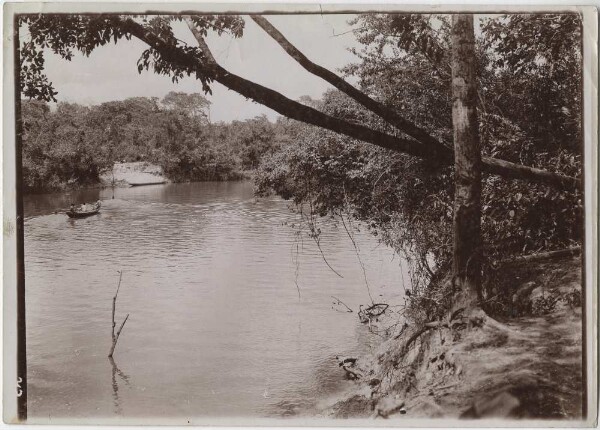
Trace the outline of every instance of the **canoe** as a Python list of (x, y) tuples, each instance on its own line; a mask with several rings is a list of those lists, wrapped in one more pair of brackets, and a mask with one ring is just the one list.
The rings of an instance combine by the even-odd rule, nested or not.
[(163, 184), (167, 182), (164, 180), (158, 180), (156, 181), (150, 181), (142, 182), (128, 181), (131, 187), (136, 186), (155, 185)]
[(82, 210), (78, 209), (72, 210), (69, 209), (66, 213), (70, 218), (83, 218), (91, 216), (99, 213), (101, 205), (99, 201), (93, 205), (91, 209), (87, 210)]

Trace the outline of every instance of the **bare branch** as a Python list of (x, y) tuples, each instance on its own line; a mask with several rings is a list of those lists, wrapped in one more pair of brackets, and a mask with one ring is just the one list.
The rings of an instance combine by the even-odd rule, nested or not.
[(354, 311), (350, 308), (343, 302), (338, 298), (334, 296), (330, 296), (337, 301), (337, 304), (341, 304), (342, 305), (348, 310), (347, 312), (351, 313)]
[(183, 18), (194, 36), (200, 48), (208, 61), (212, 63), (216, 64), (216, 61), (213, 55), (205, 41), (204, 38), (190, 17)]
[(486, 173), (498, 175), (507, 178), (525, 180), (552, 186), (556, 188), (565, 190), (581, 188), (581, 181), (577, 178), (551, 172), (510, 162), (496, 158), (482, 157), (482, 168)]
[(114, 341), (115, 335), (115, 325), (116, 327), (115, 319), (116, 301), (120, 287), (122, 278), (122, 271), (119, 271), (119, 278), (118, 287), (116, 291), (114, 298), (113, 296), (112, 307), (112, 338)]
[(117, 289), (112, 301), (112, 345), (108, 357), (112, 358), (118, 339), (123, 328), (129, 316), (128, 313), (116, 334), (115, 333), (115, 328), (116, 324), (115, 320), (116, 302), (121, 283), (122, 277), (122, 271), (119, 271), (119, 280)]
[(112, 344), (108, 357), (112, 357), (119, 337), (124, 326), (129, 316), (129, 314), (127, 314), (125, 318), (115, 336), (113, 340)]
[(502, 260), (493, 263), (493, 267), (500, 267), (504, 265), (509, 264), (532, 263), (547, 260), (578, 256), (581, 252), (581, 247), (578, 246), (574, 247), (541, 253), (537, 253), (521, 256), (517, 256)]

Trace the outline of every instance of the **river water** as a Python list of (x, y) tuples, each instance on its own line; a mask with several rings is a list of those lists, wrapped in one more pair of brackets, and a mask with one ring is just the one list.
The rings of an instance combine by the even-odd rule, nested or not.
[[(300, 242), (294, 226), (299, 217), (288, 209), (288, 203), (277, 198), (254, 199), (250, 182), (165, 184), (161, 185), (25, 196), (25, 234), (29, 415), (33, 421), (58, 423), (67, 420), (156, 419), (184, 422), (210, 417), (263, 417), (314, 416), (317, 407), (352, 384), (336, 364), (335, 354), (356, 355), (372, 349), (381, 340), (357, 320), (356, 309), (370, 300), (355, 248), (343, 227), (321, 220), (321, 247), (330, 265), (344, 278), (329, 270), (314, 242), (306, 234)], [(364, 231), (354, 233), (373, 299), (393, 304), (403, 303), (402, 268), (390, 249)], [(57, 211), (66, 209), (70, 204), (100, 199), (103, 203), (101, 214), (73, 221)], [(117, 327), (129, 313), (112, 361), (106, 357), (111, 345), (111, 306), (121, 270), (123, 274), (116, 310)], [(332, 304), (334, 295), (356, 311), (351, 314)]]

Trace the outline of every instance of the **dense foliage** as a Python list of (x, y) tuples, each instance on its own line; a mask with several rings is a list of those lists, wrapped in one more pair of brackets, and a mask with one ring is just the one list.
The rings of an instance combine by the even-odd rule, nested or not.
[[(98, 47), (124, 39), (129, 41), (135, 32), (134, 27), (139, 24), (145, 36), (159, 38), (171, 48), (177, 47), (195, 58), (199, 63), (204, 63), (205, 57), (200, 48), (187, 45), (175, 37), (171, 23), (184, 20), (182, 15), (130, 15), (122, 16), (111, 14), (23, 14), (19, 16), (20, 26), (27, 29), (28, 37), (20, 45), (20, 84), (22, 92), (27, 98), (46, 101), (57, 101), (55, 89), (44, 73), (44, 63), (43, 50), (48, 49), (66, 60), (70, 61), (76, 51), (88, 56)], [(160, 55), (153, 47), (143, 51), (138, 61), (138, 71), (151, 68), (156, 73), (170, 76), (173, 82), (192, 74), (200, 81), (205, 93), (211, 93), (210, 85), (213, 81), (209, 75), (200, 71), (195, 72)], [(219, 35), (227, 33), (235, 37), (242, 37), (245, 21), (237, 15), (203, 15), (190, 17), (198, 31), (205, 37), (210, 30)]]
[[(100, 165), (85, 171), (102, 170), (105, 160), (143, 158), (160, 163), (167, 173), (178, 180), (227, 177), (231, 159), (238, 169), (261, 168), (256, 180), (259, 193), (276, 192), (314, 215), (345, 215), (362, 220), (387, 243), (413, 260), (418, 286), (428, 283), (437, 268), (450, 262), (452, 239), (453, 168), (380, 149), (325, 130), (283, 119), (271, 126), (260, 120), (231, 126), (240, 134), (206, 124), (202, 114), (182, 113), (176, 100), (134, 100), (152, 125), (137, 135), (135, 119), (120, 104), (88, 108), (89, 112), (107, 110), (106, 129), (81, 133), (62, 131), (72, 161), (90, 163), (79, 151), (96, 150)], [(477, 18), (478, 110), (483, 155), (581, 178), (582, 154), (581, 101), (581, 20), (578, 14), (516, 14)], [(356, 79), (360, 89), (448, 145), (452, 142), (450, 47), (450, 17), (446, 15), (394, 14), (365, 14), (354, 19), (355, 35), (361, 47), (353, 50), (360, 60), (344, 68), (343, 73)], [(150, 46), (138, 60), (138, 68), (168, 75), (175, 81), (187, 74), (200, 80), (206, 93), (218, 70), (200, 49), (181, 43), (172, 32), (171, 23), (181, 16), (96, 16), (25, 17), (33, 45), (23, 45), (23, 92), (31, 97), (52, 100), (53, 90), (41, 72), (44, 64), (38, 47), (49, 48), (68, 60), (74, 49), (87, 54), (98, 46), (135, 36)], [(581, 241), (582, 201), (580, 190), (558, 191), (542, 185), (485, 175), (483, 185), (482, 230), (485, 256), (494, 260), (517, 254), (565, 247)], [(326, 122), (333, 117), (401, 137), (402, 133), (334, 90), (318, 101), (302, 100), (331, 116), (317, 117)], [(210, 30), (241, 36), (244, 19), (233, 16), (193, 16), (197, 29), (203, 36)], [(222, 71), (230, 88), (255, 99), (262, 89)], [(51, 135), (29, 140), (47, 150), (35, 152), (36, 166), (42, 166), (39, 154), (52, 154), (48, 140), (59, 138)], [(294, 110), (287, 101), (270, 92), (260, 102)], [(43, 172), (41, 178), (52, 178), (53, 160)], [(89, 123), (78, 119), (72, 122), (75, 131)], [(71, 177), (58, 180), (71, 180), (79, 174), (72, 169)], [(311, 235), (318, 235), (318, 229), (312, 224)]]
[(23, 101), (23, 164), (24, 184), (27, 191), (57, 189), (98, 183), (100, 174), (110, 169), (115, 162), (146, 161), (160, 165), (166, 176), (174, 181), (229, 180), (242, 178), (245, 171), (255, 169), (260, 158), (277, 147), (277, 126), (263, 117), (226, 124), (209, 124), (207, 112), (209, 102), (199, 94), (188, 94), (172, 92), (162, 99), (138, 97), (89, 107), (68, 103), (60, 103), (52, 110), (44, 101)]
[[(451, 167), (440, 168), (401, 154), (395, 154), (312, 127), (296, 124), (295, 142), (264, 162), (258, 179), (258, 190), (265, 194), (272, 190), (321, 215), (347, 214), (362, 220), (387, 243), (411, 258), (415, 272), (415, 285), (426, 285), (437, 269), (451, 261), (453, 184)], [(483, 154), (572, 176), (580, 176), (582, 158), (580, 16), (573, 14), (557, 15), (511, 15), (482, 19), (477, 39), (480, 130)], [(354, 51), (360, 61), (343, 69), (347, 75), (356, 77), (362, 90), (427, 130), (442, 141), (452, 142), (451, 94), (449, 56), (449, 16), (421, 15), (361, 15), (355, 21), (355, 33), (363, 48)], [(566, 247), (581, 241), (582, 204), (579, 190), (557, 191), (545, 186), (491, 176), (484, 176), (482, 231), (486, 258), (496, 260), (518, 254)], [(329, 92), (318, 104), (319, 108), (333, 115), (391, 133), (398, 132), (338, 92)]]

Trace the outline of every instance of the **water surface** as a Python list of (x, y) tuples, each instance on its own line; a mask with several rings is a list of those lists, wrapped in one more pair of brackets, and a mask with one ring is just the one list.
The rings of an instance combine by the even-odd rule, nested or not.
[[(249, 182), (221, 183), (171, 184), (134, 188), (25, 196), (25, 231), (29, 412), (33, 420), (57, 422), (69, 418), (121, 418), (282, 417), (314, 414), (316, 404), (351, 385), (335, 362), (335, 354), (360, 354), (377, 344), (379, 338), (358, 322), (356, 314), (332, 310), (332, 294), (354, 309), (370, 301), (355, 250), (344, 229), (322, 220), (322, 249), (332, 267), (344, 277), (340, 278), (326, 266), (317, 247), (307, 236), (300, 242), (293, 226), (299, 219), (280, 198), (254, 199)], [(363, 231), (355, 234), (373, 298), (395, 304), (402, 303), (402, 271), (391, 250)], [(117, 303), (118, 324), (129, 314), (112, 362), (107, 357), (111, 342), (111, 304), (121, 269), (124, 273)], [(102, 199), (102, 213), (86, 219), (71, 220), (57, 210), (65, 210), (71, 202), (80, 203)]]

